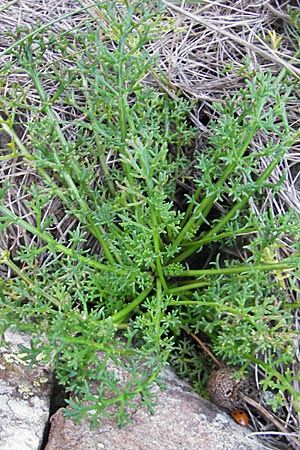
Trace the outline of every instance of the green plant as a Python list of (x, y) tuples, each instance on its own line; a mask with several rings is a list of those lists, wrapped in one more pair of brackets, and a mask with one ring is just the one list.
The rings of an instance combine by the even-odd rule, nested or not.
[[(209, 144), (197, 152), (191, 195), (186, 195), (184, 207), (179, 209), (175, 204), (179, 179), (183, 180), (190, 163), (183, 149), (195, 141), (197, 131), (188, 122), (189, 105), (183, 100), (174, 101), (144, 81), (147, 76), (155, 74), (155, 61), (146, 51), (147, 43), (169, 27), (157, 2), (136, 2), (119, 5), (96, 1), (98, 15), (71, 35), (63, 33), (58, 38), (49, 32), (24, 34), (6, 51), (13, 59), (2, 68), (3, 80), (10, 78), (13, 71), (27, 74), (38, 101), (26, 101), (28, 87), (21, 84), (17, 76), (11, 83), (1, 106), (6, 117), (1, 120), (2, 129), (11, 136), (10, 151), (2, 160), (19, 157), (25, 166), (34, 166), (42, 181), (27, 187), (26, 207), (35, 218), (35, 224), (15, 212), (5, 204), (9, 183), (1, 190), (0, 218), (1, 232), (14, 224), (36, 238), (31, 245), (23, 245), (12, 259), (9, 250), (3, 249), (1, 261), (16, 275), (1, 283), (1, 329), (11, 326), (32, 333), (31, 349), (23, 349), (32, 365), (38, 360), (51, 361), (59, 380), (72, 393), (67, 414), (80, 418), (87, 414), (95, 426), (104, 414), (115, 414), (121, 425), (129, 421), (129, 408), (135, 408), (138, 393), (151, 408), (151, 382), (157, 378), (174, 348), (183, 345), (174, 338), (180, 336), (181, 327), (204, 332), (210, 337), (218, 354), (232, 364), (241, 364), (245, 370), (250, 363), (257, 363), (266, 373), (264, 384), (298, 398), (300, 394), (293, 388), (293, 374), (281, 375), (279, 366), (294, 362), (292, 348), (296, 337), (292, 311), (300, 305), (287, 303), (286, 284), (298, 292), (299, 224), (291, 212), (280, 218), (269, 212), (260, 216), (250, 210), (249, 199), (260, 202), (266, 190), (276, 192), (279, 186), (270, 186), (269, 177), (298, 135), (286, 121), (285, 105), (293, 87), (282, 74), (277, 78), (268, 73), (248, 73), (244, 87), (233, 97), (215, 106), (220, 116), (210, 127), (212, 132)], [(44, 216), (48, 204), (55, 196), (73, 224), (62, 241), (55, 238), (53, 216)], [(243, 263), (238, 257), (221, 259), (222, 249), (240, 240), (249, 254)], [(19, 139), (14, 129), (15, 115), (25, 115), (30, 110), (26, 142)], [(277, 261), (276, 250), (287, 235), (293, 240), (293, 246), (287, 258)], [(45, 68), (44, 53), (54, 46), (59, 57)], [(130, 374), (127, 384), (122, 386), (110, 364)], [(211, 248), (217, 249), (216, 258), (205, 268), (201, 260)], [(262, 155), (270, 160), (267, 168), (261, 169), (259, 165)], [(99, 250), (93, 253), (89, 244), (91, 235)], [(257, 136), (262, 130), (266, 139), (262, 144)], [(50, 96), (44, 86), (55, 86)], [(57, 116), (57, 107), (65, 112), (63, 117)], [(198, 261), (189, 267), (194, 256)]]

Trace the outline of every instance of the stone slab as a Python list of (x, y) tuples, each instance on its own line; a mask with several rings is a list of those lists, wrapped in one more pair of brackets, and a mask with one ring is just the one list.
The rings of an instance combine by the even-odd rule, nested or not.
[(4, 346), (0, 347), (0, 450), (38, 450), (42, 444), (43, 438), (44, 430), (49, 418), (49, 409), (51, 390), (51, 375), (47, 367), (41, 366), (30, 369), (26, 363), (21, 359), (18, 344), (29, 345), (29, 337), (25, 334), (6, 331), (4, 339), (12, 343), (9, 349)]
[(189, 385), (176, 377), (171, 371), (167, 370), (165, 374), (167, 389), (163, 391), (156, 387), (157, 404), (154, 408), (154, 415), (150, 414), (144, 407), (140, 408), (132, 417), (133, 423), (122, 429), (108, 419), (104, 419), (100, 429), (90, 431), (88, 422), (83, 422), (79, 425), (75, 424), (73, 420), (64, 418), (63, 410), (57, 411), (51, 419), (51, 428), (48, 443), (45, 450), (146, 450), (259, 450), (263, 448), (254, 439), (250, 439), (248, 430), (236, 424), (231, 418), (216, 407), (193, 392)]

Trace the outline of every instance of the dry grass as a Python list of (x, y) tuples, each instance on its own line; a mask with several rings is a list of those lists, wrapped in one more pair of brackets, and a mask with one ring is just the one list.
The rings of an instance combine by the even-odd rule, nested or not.
[[(195, 115), (198, 120), (203, 123), (215, 117), (213, 102), (223, 101), (227, 96), (231, 96), (241, 88), (245, 77), (245, 57), (249, 59), (250, 69), (254, 69), (259, 66), (263, 70), (269, 70), (278, 75), (284, 66), (291, 71), (296, 78), (300, 78), (300, 61), (292, 56), (296, 53), (295, 43), (291, 38), (291, 29), (285, 7), (292, 2), (286, 2), (280, 6), (278, 2), (246, 1), (228, 2), (204, 1), (199, 6), (186, 4), (182, 7), (163, 1), (168, 5), (170, 13), (176, 17), (177, 32), (165, 34), (162, 40), (153, 44), (151, 50), (160, 56), (160, 68), (168, 75), (169, 89), (179, 89), (192, 101), (196, 102)], [(299, 141), (287, 155), (281, 167), (272, 173), (272, 181), (277, 182), (284, 171), (288, 176), (281, 193), (282, 204), (272, 205), (280, 214), (289, 206), (300, 212), (299, 154), (300, 146)], [(299, 126), (299, 91), (294, 91), (295, 100), (286, 106), (288, 121), (296, 130)], [(278, 51), (273, 49), (270, 36), (274, 33), (280, 39)], [(294, 2), (295, 8), (300, 6), (300, 2)], [(223, 71), (232, 66), (230, 72)], [(260, 136), (262, 143), (265, 137)], [(268, 162), (262, 160), (262, 165)], [(202, 124), (202, 131), (206, 132)]]
[[(299, 49), (299, 42), (293, 36), (294, 30), (288, 14), (288, 6), (296, 9), (300, 7), (300, 1), (221, 0), (217, 1), (204, 0), (194, 4), (183, 1), (179, 4), (163, 1), (168, 8), (166, 13), (175, 20), (174, 32), (165, 34), (162, 39), (149, 45), (149, 52), (158, 56), (159, 68), (167, 75), (168, 83), (162, 82), (157, 74), (151, 82), (157, 83), (173, 97), (183, 94), (195, 104), (192, 119), (200, 129), (200, 145), (206, 146), (208, 134), (207, 123), (217, 115), (213, 102), (221, 102), (239, 90), (245, 79), (245, 58), (248, 59), (250, 69), (260, 68), (278, 74), (283, 70), (288, 70), (292, 79), (300, 79), (300, 62), (294, 56)], [(56, 33), (69, 32), (95, 15), (95, 10), (83, 11), (79, 2), (61, 0), (28, 0), (7, 2), (0, 0), (0, 35), (1, 64), (9, 62), (11, 57), (5, 51), (12, 41), (10, 34), (15, 35), (18, 27), (25, 27), (32, 31), (37, 23), (43, 33), (43, 26), (56, 19), (50, 28)], [(264, 204), (258, 205), (251, 202), (251, 207), (258, 213), (271, 207), (275, 213), (284, 214), (287, 209), (292, 208), (300, 214), (300, 142), (296, 142), (283, 161), (272, 174), (271, 181), (276, 184), (284, 172), (286, 177), (276, 202), (267, 191)], [(29, 166), (25, 167), (19, 159), (0, 159), (0, 185), (7, 179), (12, 186), (7, 192), (7, 206), (34, 223), (35, 217), (29, 217), (25, 201), (28, 196), (25, 188), (34, 181), (40, 183), (38, 174)], [(67, 231), (76, 224), (65, 217), (58, 198), (52, 198), (44, 213), (54, 215), (56, 228), (53, 233), (64, 242)], [(12, 252), (22, 244), (31, 245), (36, 238), (24, 233), (16, 225), (0, 236), (1, 248), (9, 248)], [(275, 448), (300, 448), (295, 442), (287, 444), (273, 431), (266, 435), (265, 425), (258, 418), (254, 418), (255, 432), (264, 434), (265, 442)], [(286, 106), (288, 122), (296, 129), (300, 126), (299, 111), (300, 105), (299, 92), (294, 90), (294, 99)], [(81, 120), (77, 111), (68, 109), (62, 104), (56, 104), (56, 115), (73, 123), (67, 131), (71, 137), (76, 129), (76, 120)], [(283, 425), (287, 424), (297, 431), (300, 423), (300, 417), (295, 414), (291, 404), (287, 404)], [(30, 87), (30, 81), (25, 74), (18, 73), (14, 76), (21, 77), (24, 88), (28, 87), (27, 103), (39, 104), (39, 99)], [(27, 142), (27, 125), (32, 119), (30, 114), (26, 117), (20, 115), (19, 120), (23, 123), (16, 130), (21, 140)], [(51, 70), (51, 62), (60, 57), (48, 49), (44, 56), (46, 70)], [(11, 151), (5, 145), (10, 141), (2, 131), (0, 140), (2, 155)], [(277, 259), (289, 250), (289, 237), (286, 236), (284, 249), (278, 250)], [(44, 86), (49, 96), (57, 87), (55, 83)], [(295, 343), (295, 361), (300, 361), (298, 339)], [(8, 79), (2, 93), (5, 97), (13, 79)], [(264, 145), (265, 137), (261, 134), (253, 145)], [(295, 329), (299, 331), (300, 326), (297, 311), (295, 317)], [(290, 291), (291, 301), (299, 302), (294, 292)], [(299, 362), (292, 369), (296, 375), (299, 371)], [(300, 391), (299, 381), (295, 378), (295, 390)], [(264, 167), (269, 163), (262, 157), (260, 164)], [(83, 0), (83, 4), (89, 6), (93, 1)]]

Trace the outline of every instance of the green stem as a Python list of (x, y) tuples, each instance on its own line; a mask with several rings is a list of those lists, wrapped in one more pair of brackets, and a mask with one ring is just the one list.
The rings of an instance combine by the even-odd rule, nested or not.
[(155, 258), (156, 271), (156, 275), (158, 275), (160, 282), (166, 293), (168, 290), (168, 286), (166, 282), (163, 270), (163, 265), (161, 253), (161, 249), (162, 245), (160, 235), (158, 230), (160, 217), (156, 207), (153, 203), (152, 197), (153, 195), (153, 191), (155, 188), (152, 176), (151, 170), (149, 169), (150, 165), (148, 162), (148, 156), (145, 149), (145, 154), (139, 153), (139, 161), (141, 166), (143, 170), (146, 175), (146, 180), (148, 199), (148, 203), (150, 208), (151, 214), (151, 225)]
[(217, 235), (211, 236), (205, 235), (205, 237), (198, 240), (193, 241), (184, 243), (182, 243), (182, 247), (186, 247), (188, 248), (193, 247), (195, 253), (195, 251), (196, 251), (204, 245), (211, 243), (209, 242), (214, 242), (218, 241), (232, 237), (235, 237), (243, 235), (250, 234), (254, 233), (258, 231), (256, 227), (247, 227), (234, 231), (224, 232)]
[[(242, 198), (239, 202), (235, 204), (227, 214), (207, 233), (204, 239), (210, 239), (214, 242), (214, 238), (221, 229), (244, 207), (249, 200), (252, 195), (259, 189), (277, 166), (279, 161), (277, 160), (272, 161), (269, 165), (265, 170), (263, 174), (258, 177), (254, 188)], [(173, 262), (180, 262), (184, 260), (189, 256), (195, 252), (194, 248), (192, 247), (186, 250), (176, 257)]]
[[(24, 281), (29, 288), (37, 288), (37, 284), (36, 286), (24, 273), (19, 267), (14, 264), (10, 257), (9, 251), (5, 250), (0, 260), (1, 261), (11, 269), (18, 277)], [(51, 296), (47, 294), (44, 290), (38, 287), (39, 292), (41, 293), (44, 298), (45, 298), (52, 304), (59, 308), (62, 304), (57, 300)]]
[(128, 275), (128, 271), (125, 269), (120, 269), (117, 267), (110, 266), (89, 258), (77, 253), (72, 249), (67, 247), (62, 244), (57, 242), (49, 233), (38, 229), (23, 219), (17, 216), (8, 209), (0, 204), (0, 212), (3, 217), (0, 216), (0, 222), (2, 218), (3, 219), (7, 219), (25, 229), (34, 235), (35, 235), (55, 249), (55, 251), (60, 252), (68, 256), (71, 256), (75, 261), (78, 260), (85, 263), (88, 266), (100, 270), (107, 272), (117, 273), (121, 275)]
[(228, 313), (234, 315), (232, 316), (242, 317), (254, 327), (252, 328), (259, 330), (259, 326), (256, 323), (252, 316), (244, 312), (240, 309), (235, 308), (224, 305), (217, 302), (209, 302), (198, 300), (200, 301), (192, 301), (188, 302), (184, 301), (172, 301), (168, 304), (171, 306), (187, 306), (187, 302), (190, 305), (205, 306), (218, 309), (219, 310), (224, 311)]
[(108, 345), (104, 345), (98, 342), (93, 339), (85, 339), (81, 337), (77, 336), (72, 336), (69, 334), (65, 336), (61, 335), (60, 334), (59, 343), (61, 347), (66, 347), (71, 344), (79, 345), (83, 346), (87, 348), (91, 346), (95, 348), (99, 351), (103, 351), (108, 353), (119, 354), (134, 354), (134, 350), (120, 348), (112, 346), (110, 343)]
[[(200, 185), (197, 189), (194, 195), (193, 200), (190, 204), (186, 212), (185, 218), (191, 215), (190, 219), (185, 223), (177, 237), (173, 243), (171, 248), (174, 249), (178, 247), (185, 238), (188, 232), (193, 228), (195, 234), (199, 228), (200, 228), (213, 205), (217, 197), (219, 190), (234, 171), (239, 161), (243, 156), (247, 149), (256, 131), (257, 127), (258, 126), (255, 120), (247, 136), (244, 141), (244, 145), (242, 145), (240, 150), (236, 157), (235, 161), (228, 165), (224, 172), (222, 176), (217, 182), (215, 188), (215, 192), (210, 195), (209, 197), (205, 197), (197, 208), (197, 216), (201, 215), (199, 219), (196, 218), (196, 214), (192, 214), (192, 212), (195, 207), (194, 203), (196, 202), (200, 194), (201, 190)], [(233, 154), (235, 153), (235, 149), (232, 149)]]
[[(127, 116), (129, 106), (127, 100), (127, 94), (124, 77), (124, 70), (125, 40), (125, 36), (121, 35), (119, 43), (119, 51), (118, 70), (117, 74), (118, 78), (118, 102), (119, 122), (119, 126), (121, 137), (121, 143), (120, 152), (126, 157), (124, 150), (126, 144), (126, 140), (128, 135), (127, 126), (128, 123)], [(131, 169), (130, 164), (123, 161), (123, 167), (125, 167), (126, 176), (128, 180), (131, 187), (134, 188), (134, 180), (131, 173)]]
[[(201, 192), (200, 185), (197, 189), (183, 219), (181, 230), (171, 247), (172, 251), (177, 248), (185, 238), (188, 232), (192, 229), (194, 234), (195, 234), (202, 224), (212, 207), (217, 197), (218, 193), (228, 178), (233, 174), (236, 167), (242, 157), (243, 157), (257, 130), (258, 126), (257, 118), (259, 117), (264, 105), (266, 98), (261, 98), (255, 112), (255, 116), (253, 122), (250, 127), (250, 129), (245, 137), (241, 136), (241, 140), (243, 143), (238, 151), (235, 147), (234, 143), (232, 141), (232, 155), (236, 155), (234, 161), (229, 164), (224, 171), (224, 173), (215, 185), (215, 191), (209, 196), (204, 198), (199, 205), (196, 206), (197, 210), (197, 217), (201, 216), (197, 220), (196, 215), (192, 213), (195, 207), (195, 205)], [(190, 215), (191, 217), (187, 220)]]
[(113, 323), (118, 324), (122, 323), (123, 321), (127, 320), (130, 315), (145, 298), (146, 298), (153, 288), (153, 284), (152, 286), (148, 288), (143, 291), (133, 300), (120, 311), (112, 315), (112, 319)]
[(161, 259), (160, 238), (158, 230), (158, 226), (156, 212), (152, 205), (151, 207), (152, 227), (153, 243), (156, 257), (155, 261), (156, 265), (156, 272), (163, 287), (166, 292), (168, 291), (168, 287), (165, 278)]
[(161, 327), (162, 315), (162, 285), (160, 281), (157, 277), (156, 282), (156, 297), (157, 301), (156, 302), (155, 321), (155, 331), (157, 336), (160, 336)]
[(196, 282), (188, 284), (187, 284), (168, 289), (168, 293), (172, 294), (176, 294), (181, 292), (185, 292), (187, 291), (196, 289), (204, 287), (210, 284), (209, 283), (209, 282)]
[(93, 136), (94, 136), (98, 152), (98, 154), (102, 170), (105, 178), (105, 182), (107, 183), (109, 190), (112, 196), (115, 196), (115, 188), (110, 178), (110, 174), (107, 165), (106, 161), (101, 150), (102, 146), (98, 130), (99, 125), (95, 115), (93, 111), (93, 102), (91, 99), (88, 83), (86, 79), (83, 74), (81, 74), (82, 84), (84, 88), (84, 92), (88, 107), (87, 111), (85, 113), (88, 118), (91, 122), (94, 132)]
[[(9, 154), (3, 155), (5, 156), (0, 156), (0, 162), (3, 161), (8, 161), (12, 159), (14, 159), (20, 156), (15, 150), (14, 152), (13, 152)], [(0, 119), (0, 123), (1, 125), (1, 121)]]
[(284, 387), (285, 385), (287, 389), (294, 398), (299, 398), (299, 391), (294, 389), (290, 383), (287, 383), (286, 378), (284, 372), (283, 374), (274, 369), (274, 361), (272, 361), (272, 367), (270, 364), (266, 363), (260, 359), (259, 359), (247, 354), (244, 358), (250, 360), (259, 367), (263, 367), (265, 369), (266, 373), (269, 373), (271, 369), (273, 375), (277, 378), (278, 378)]
[[(11, 45), (2, 52), (1, 53), (1, 57), (11, 53), (14, 49), (18, 49), (22, 43), (28, 42), (34, 39), (37, 35), (41, 35), (49, 28), (53, 25), (58, 22), (62, 22), (66, 19), (73, 15), (78, 15), (86, 10), (90, 9), (91, 5), (87, 5), (89, 6), (79, 8), (63, 15), (59, 15), (57, 18), (52, 20), (53, 21), (48, 21), (40, 27), (36, 28), (31, 32), (24, 35), (24, 37), (18, 40)], [(4, 11), (4, 10), (18, 1), (12, 1), (11, 3), (0, 9), (0, 12)], [(5, 65), (3, 69), (5, 69)], [(0, 72), (1, 74), (1, 69)]]
[(254, 233), (258, 231), (256, 227), (251, 227), (242, 229), (232, 232), (224, 232), (217, 235), (210, 236), (206, 235), (205, 237), (198, 240), (185, 243), (182, 243), (182, 247), (187, 249), (181, 253), (170, 262), (174, 263), (183, 261), (196, 252), (203, 246), (212, 242), (216, 242), (228, 238), (233, 237), (237, 237), (243, 235)]
[[(71, 176), (63, 170), (59, 174), (74, 196), (81, 210), (81, 214), (85, 215), (89, 225), (87, 227), (88, 231), (92, 233), (98, 241), (103, 249), (105, 256), (112, 265), (115, 261), (114, 257), (110, 251), (109, 247), (102, 235), (104, 232), (94, 222), (91, 216), (91, 211), (88, 205), (79, 193), (77, 188)], [(43, 109), (54, 127), (58, 138), (61, 144), (62, 148), (66, 148), (68, 144), (63, 133), (58, 124), (56, 118), (48, 100), (47, 95), (44, 89), (36, 70), (34, 66), (34, 62), (30, 46), (26, 46), (27, 63), (26, 68), (31, 78), (43, 105)], [(59, 157), (53, 148), (53, 155), (58, 168), (61, 166)], [(36, 170), (40, 171), (38, 166)], [(42, 171), (41, 174), (46, 172)]]
[(300, 303), (284, 303), (283, 305), (283, 309), (300, 309)]
[(206, 235), (206, 238), (210, 238), (216, 234), (235, 216), (237, 212), (243, 208), (250, 198), (258, 189), (262, 187), (263, 183), (267, 180), (273, 171), (278, 165), (279, 161), (276, 159), (271, 162), (262, 175), (259, 176), (256, 182), (254, 187), (249, 194), (246, 194), (242, 200), (235, 205), (233, 207)]
[(282, 262), (263, 264), (252, 264), (236, 266), (232, 267), (211, 269), (193, 270), (184, 270), (173, 275), (172, 278), (179, 277), (194, 277), (198, 278), (204, 276), (208, 276), (219, 275), (243, 274), (250, 273), (256, 271), (275, 271), (289, 269), (295, 269), (295, 262), (291, 261), (280, 261)]

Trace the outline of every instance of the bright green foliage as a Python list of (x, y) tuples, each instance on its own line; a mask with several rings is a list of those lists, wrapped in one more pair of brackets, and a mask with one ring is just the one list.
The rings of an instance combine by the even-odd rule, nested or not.
[[(137, 394), (150, 408), (152, 399), (149, 388), (176, 348), (177, 352), (174, 363), (184, 376), (188, 366), (180, 358), (186, 354), (186, 339), (175, 342), (183, 327), (209, 335), (218, 355), (230, 364), (241, 364), (245, 369), (250, 363), (257, 362), (267, 373), (266, 387), (275, 382), (281, 391), (295, 395), (291, 374), (283, 379), (279, 372), (279, 365), (292, 363), (294, 335), (292, 305), (288, 307), (284, 279), (295, 289), (299, 269), (297, 240), (300, 232), (297, 219), (288, 213), (284, 218), (270, 214), (258, 217), (249, 210), (248, 202), (251, 197), (259, 203), (268, 185), (269, 176), (295, 140), (297, 134), (288, 124), (285, 115), (285, 104), (292, 89), (281, 74), (277, 79), (268, 73), (249, 74), (241, 91), (218, 106), (219, 119), (210, 125), (212, 133), (209, 146), (198, 153), (192, 194), (187, 198), (185, 211), (179, 211), (175, 204), (177, 182), (185, 173), (190, 163), (182, 149), (196, 138), (197, 131), (188, 124), (189, 105), (183, 100), (176, 102), (143, 81), (155, 69), (155, 60), (147, 55), (146, 44), (171, 26), (163, 20), (163, 9), (155, 2), (129, 2), (124, 8), (110, 2), (99, 2), (99, 10), (105, 19), (100, 22), (94, 19), (71, 36), (34, 33), (19, 39), (9, 50), (18, 65), (6, 64), (1, 73), (5, 79), (13, 69), (29, 75), (39, 105), (26, 103), (26, 87), (15, 81), (1, 107), (9, 118), (0, 122), (12, 138), (12, 154), (5, 157), (19, 156), (25, 164), (33, 165), (41, 176), (44, 185), (31, 185), (28, 205), (37, 220), (33, 225), (6, 207), (4, 200), (0, 206), (1, 231), (13, 222), (40, 239), (44, 247), (22, 247), (14, 262), (5, 250), (1, 261), (19, 276), (1, 283), (1, 329), (11, 326), (32, 333), (31, 349), (25, 349), (32, 364), (38, 359), (51, 362), (59, 379), (72, 394), (68, 414), (80, 418), (88, 413), (95, 427), (100, 416), (111, 413), (111, 405), (121, 425), (128, 421), (130, 408), (135, 408)], [(247, 240), (249, 259), (242, 263), (238, 258), (220, 262), (219, 255), (209, 267), (189, 270), (187, 258), (216, 244), (221, 250), (246, 233), (252, 237)], [(60, 199), (65, 212), (76, 224), (63, 242), (58, 242), (52, 235), (54, 224), (51, 217), (44, 218), (45, 207), (54, 195)], [(20, 142), (13, 130), (13, 115), (31, 113), (27, 144)], [(281, 238), (292, 233), (295, 237), (295, 248), (285, 260), (277, 261), (274, 251)], [(61, 57), (44, 71), (43, 53), (53, 45)], [(111, 364), (130, 374), (127, 385), (121, 386)], [(90, 251), (87, 241), (92, 234), (100, 250), (95, 254)], [(261, 156), (268, 156), (270, 163), (264, 171), (258, 167)], [(35, 264), (42, 251), (53, 256), (40, 264)], [(58, 104), (66, 114), (61, 120), (53, 111)], [(217, 201), (223, 206), (222, 212), (210, 217)], [(267, 140), (262, 144), (255, 140), (262, 129)], [(55, 83), (55, 88), (50, 96), (46, 92), (47, 83)], [(92, 381), (97, 383), (97, 391), (91, 389)], [(72, 128), (71, 138), (65, 132)]]

